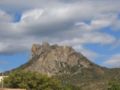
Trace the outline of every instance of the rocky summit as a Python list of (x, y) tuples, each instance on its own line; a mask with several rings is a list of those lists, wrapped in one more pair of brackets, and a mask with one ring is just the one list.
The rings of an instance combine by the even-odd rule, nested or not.
[(71, 68), (75, 68), (75, 67), (80, 70), (76, 70), (77, 72), (72, 72), (75, 73), (82, 71), (80, 69), (84, 68), (88, 69), (86, 68), (93, 68), (94, 64), (87, 60), (87, 58), (82, 55), (82, 54), (75, 51), (72, 47), (68, 46), (64, 46), (52, 45), (47, 44), (49, 43), (44, 43), (41, 45), (37, 44), (33, 44), (31, 51), (32, 53), (32, 58), (24, 67), (25, 70), (35, 71), (46, 74), (51, 75), (53, 75), (63, 73), (70, 73)]
[(108, 86), (108, 82), (113, 79), (115, 78), (119, 78), (120, 74), (120, 69), (110, 69), (103, 67), (102, 67), (91, 62), (84, 56), (79, 52), (76, 52), (72, 47), (68, 46), (60, 46), (56, 44), (55, 45), (51, 45), (45, 42), (46, 43), (40, 44), (33, 44), (31, 51), (32, 57), (28, 62), (13, 70), (17, 70), (20, 69), (30, 71), (37, 72), (58, 78), (59, 79), (63, 82), (63, 84), (69, 83), (74, 85), (82, 87), (81, 88), (81, 90), (107, 90)]

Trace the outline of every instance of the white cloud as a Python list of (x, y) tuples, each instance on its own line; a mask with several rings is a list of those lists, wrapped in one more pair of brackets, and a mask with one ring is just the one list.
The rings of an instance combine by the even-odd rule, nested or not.
[[(62, 43), (67, 43), (74, 46), (92, 43), (103, 44), (111, 44), (115, 42), (116, 38), (113, 36), (106, 33), (103, 33), (98, 30), (100, 30), (105, 27), (111, 26), (116, 20), (116, 14), (118, 14), (120, 1), (114, 2), (111, 0), (99, 0), (101, 1), (94, 0), (88, 1), (90, 0), (78, 0), (74, 1), (70, 0), (71, 1), (63, 0), (33, 0), (29, 0), (29, 2), (26, 0), (22, 0), (18, 1), (14, 0), (3, 0), (1, 1), (0, 2), (0, 6), (2, 5), (5, 7), (0, 7), (4, 10), (14, 13), (17, 11), (22, 11), (20, 21), (16, 22), (12, 22), (11, 20), (11, 16), (6, 13), (2, 11), (3, 14), (0, 14), (0, 22), (6, 21), (4, 22), (6, 23), (0, 23), (0, 40), (2, 44), (1, 43), (0, 49), (0, 53), (11, 53), (9, 52), (14, 53), (24, 51), (30, 49), (31, 44), (35, 42), (48, 41), (53, 43), (57, 42)], [(90, 21), (90, 23), (86, 23), (85, 21)], [(86, 52), (85, 50), (82, 51)]]
[(120, 54), (115, 54), (117, 55), (114, 55), (108, 60), (104, 62), (104, 64), (110, 67), (120, 67)]
[[(31, 48), (30, 47), (32, 43), (46, 40), (50, 42), (60, 42), (67, 43), (71, 45), (76, 45), (81, 44), (79, 45), (92, 43), (103, 44), (111, 44), (116, 40), (115, 37), (105, 33), (96, 32), (81, 32), (81, 28), (76, 28), (76, 26), (74, 26), (73, 20), (69, 21), (69, 19), (66, 19), (66, 16), (64, 17), (56, 13), (59, 11), (54, 11), (54, 13), (49, 11), (45, 11), (41, 9), (34, 9), (36, 10), (29, 11), (24, 13), (21, 18), (20, 22), (14, 23), (1, 24), (1, 28), (0, 31), (1, 31), (0, 35), (1, 43), (5, 44), (4, 49), (3, 46), (1, 52), (6, 53), (20, 52), (25, 50), (28, 49), (27, 47)], [(101, 24), (100, 23), (105, 21), (103, 21), (98, 20), (98, 21), (92, 22), (91, 26), (88, 27), (92, 27), (94, 31), (94, 25), (95, 27), (97, 22), (97, 27), (101, 28)], [(49, 18), (55, 16), (57, 16), (54, 18)], [(12, 48), (8, 48), (11, 47), (12, 45)], [(66, 36), (67, 34), (69, 36)], [(85, 30), (87, 29), (82, 29)], [(64, 35), (65, 33), (66, 35)]]
[(44, 10), (42, 9), (36, 9), (34, 10), (25, 12), (22, 16), (21, 19), (21, 21), (25, 23), (28, 23), (31, 22), (29, 23), (40, 20), (42, 15), (44, 12)]
[(83, 33), (79, 34), (79, 36), (76, 35), (76, 37), (74, 33), (74, 38), (72, 38), (65, 40), (64, 40), (59, 43), (72, 45), (76, 45), (81, 44), (79, 45), (84, 44), (93, 44), (91, 43), (104, 45), (107, 44), (114, 44), (112, 43), (116, 42), (116, 38), (115, 37), (105, 33), (95, 32), (81, 32)]
[(99, 56), (99, 54), (90, 50), (87, 49), (80, 45), (73, 46), (75, 49), (76, 50), (79, 52), (80, 52), (86, 57), (90, 60), (93, 61)]
[(81, 30), (93, 31), (96, 30), (103, 30), (101, 29), (105, 28), (109, 26), (112, 26), (117, 20), (117, 15), (115, 14), (105, 14), (107, 15), (102, 14), (104, 15), (99, 15), (95, 18), (93, 18), (93, 21), (92, 19), (90, 23), (80, 22), (75, 23), (75, 26), (79, 27)]
[(114, 31), (120, 31), (120, 19), (118, 17), (117, 20), (113, 23), (113, 27), (112, 27)]
[(3, 23), (12, 21), (12, 17), (8, 14), (5, 12), (1, 10), (0, 11), (0, 23)]

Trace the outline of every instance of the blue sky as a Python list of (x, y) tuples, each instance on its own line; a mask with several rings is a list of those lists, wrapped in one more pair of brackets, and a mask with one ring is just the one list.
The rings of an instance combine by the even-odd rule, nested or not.
[(36, 43), (40, 43), (40, 44), (45, 41), (49, 42), (50, 44), (54, 44), (67, 45), (72, 46), (76, 51), (80, 52), (90, 60), (93, 62), (102, 66), (113, 68), (118, 67), (120, 67), (120, 8), (120, 0), (68, 0), (33, 0), (1, 0), (0, 3), (0, 71), (5, 71), (17, 67), (26, 62), (30, 59), (31, 55), (31, 51), (32, 44)]

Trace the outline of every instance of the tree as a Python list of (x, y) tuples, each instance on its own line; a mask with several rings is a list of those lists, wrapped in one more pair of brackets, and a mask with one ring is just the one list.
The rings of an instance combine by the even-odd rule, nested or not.
[(109, 83), (109, 87), (108, 90), (120, 90), (120, 80), (119, 79), (117, 80), (113, 80)]
[(5, 86), (11, 88), (24, 88), (28, 90), (64, 90), (61, 85), (60, 81), (56, 79), (51, 78), (46, 75), (43, 75), (35, 72), (21, 71), (16, 71), (12, 73), (10, 75), (4, 79)]

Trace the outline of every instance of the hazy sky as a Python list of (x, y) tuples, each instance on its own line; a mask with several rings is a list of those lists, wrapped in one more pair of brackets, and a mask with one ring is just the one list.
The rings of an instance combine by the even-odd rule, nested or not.
[(30, 55), (30, 49), (33, 43), (41, 43), (45, 41), (46, 41), (52, 44), (57, 43), (61, 45), (68, 45), (72, 46), (78, 51), (88, 58), (93, 62), (100, 65), (108, 67), (120, 67), (120, 0), (0, 0), (0, 71), (8, 70), (12, 68), (16, 67), (28, 61), (28, 60), (31, 56)]

